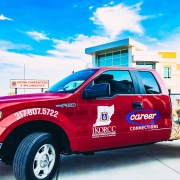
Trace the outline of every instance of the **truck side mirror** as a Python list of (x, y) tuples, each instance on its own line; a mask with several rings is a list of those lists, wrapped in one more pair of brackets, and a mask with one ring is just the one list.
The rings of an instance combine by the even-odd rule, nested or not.
[(84, 95), (85, 97), (83, 98), (88, 99), (92, 99), (98, 97), (102, 97), (111, 95), (110, 94), (110, 84), (108, 83), (103, 83), (101, 84), (96, 84), (91, 87), (92, 88), (86, 89), (85, 90)]

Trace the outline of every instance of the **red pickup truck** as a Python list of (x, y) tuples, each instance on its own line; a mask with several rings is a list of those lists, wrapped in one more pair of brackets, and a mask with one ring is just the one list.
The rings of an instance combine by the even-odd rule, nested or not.
[(92, 154), (96, 151), (146, 144), (162, 141), (180, 139), (180, 127), (179, 123), (180, 109), (180, 103), (178, 95), (174, 95), (170, 96), (161, 78), (155, 70), (125, 67), (102, 67), (82, 70), (72, 74), (54, 85), (44, 93), (19, 95), (0, 97), (0, 159), (7, 164), (13, 164), (13, 171), (17, 180), (37, 180), (41, 179), (46, 180), (51, 179), (58, 165), (60, 154)]

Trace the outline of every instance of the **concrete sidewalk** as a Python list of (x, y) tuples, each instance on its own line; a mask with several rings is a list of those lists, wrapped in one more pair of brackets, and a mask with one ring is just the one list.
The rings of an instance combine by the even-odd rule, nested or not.
[[(176, 141), (168, 142), (163, 142), (145, 146), (137, 147), (115, 150), (99, 152), (92, 156), (74, 155), (66, 156), (62, 156), (62, 160), (60, 167), (60, 171), (56, 174), (58, 175), (52, 179), (65, 180), (95, 180), (100, 179), (107, 180), (111, 179), (116, 180), (122, 179), (127, 180), (180, 180), (180, 140)], [(12, 172), (12, 167), (0, 163), (0, 180), (14, 180)]]

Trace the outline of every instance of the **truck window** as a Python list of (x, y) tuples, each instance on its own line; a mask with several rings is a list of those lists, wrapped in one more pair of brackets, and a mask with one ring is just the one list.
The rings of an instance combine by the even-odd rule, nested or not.
[(139, 73), (141, 77), (145, 90), (146, 94), (160, 94), (161, 92), (157, 82), (155, 78), (151, 72), (147, 72), (139, 71)]
[(135, 94), (135, 92), (133, 82), (131, 77), (129, 71), (125, 70), (109, 70), (111, 71), (107, 71), (98, 76), (92, 83), (93, 84), (109, 83), (110, 85), (110, 96), (113, 96), (119, 94)]
[(90, 69), (92, 70), (87, 69), (86, 70), (82, 70), (72, 74), (65, 78), (60, 81), (48, 89), (46, 92), (50, 92), (67, 93), (74, 93), (82, 84), (96, 72), (97, 72), (97, 69)]

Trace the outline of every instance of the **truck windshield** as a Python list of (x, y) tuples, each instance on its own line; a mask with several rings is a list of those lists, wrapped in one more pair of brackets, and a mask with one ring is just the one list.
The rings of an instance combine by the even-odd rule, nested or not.
[(87, 70), (82, 70), (74, 73), (63, 79), (57, 83), (55, 84), (46, 91), (46, 92), (50, 92), (67, 93), (74, 93), (82, 84), (96, 72), (97, 72), (97, 69), (85, 69)]

